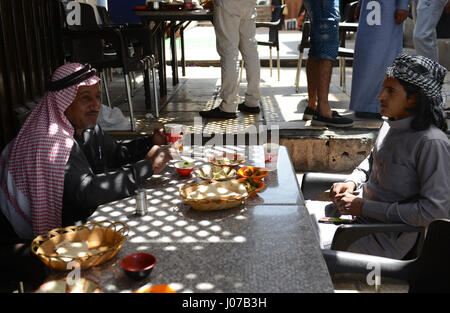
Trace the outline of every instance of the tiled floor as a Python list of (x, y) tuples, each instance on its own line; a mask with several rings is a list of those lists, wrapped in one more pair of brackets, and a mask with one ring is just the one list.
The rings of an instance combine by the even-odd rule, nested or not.
[[(283, 68), (280, 82), (274, 76), (270, 77), (269, 69), (261, 68), (261, 100), (263, 111), (256, 115), (238, 113), (238, 118), (226, 120), (214, 119), (202, 119), (201, 124), (205, 133), (217, 132), (239, 132), (253, 124), (257, 129), (259, 125), (277, 125), (280, 129), (315, 130), (319, 131), (328, 129), (324, 127), (311, 126), (309, 121), (302, 121), (303, 111), (307, 105), (306, 80), (304, 72), (302, 74), (299, 93), (295, 92), (294, 84), (296, 68)], [(169, 93), (160, 114), (160, 118), (156, 119), (143, 118), (147, 112), (144, 105), (144, 93), (141, 83), (134, 93), (133, 102), (135, 114), (138, 120), (138, 132), (148, 132), (158, 123), (176, 122), (192, 127), (199, 121), (194, 118), (200, 118), (197, 112), (219, 106), (221, 100), (218, 94), (220, 87), (220, 67), (187, 67), (185, 77), (181, 77), (179, 85), (172, 87), (170, 76), (168, 80)], [(338, 86), (339, 73), (335, 68), (329, 97), (331, 106), (342, 114), (352, 117), (352, 112), (348, 111), (349, 96)], [(125, 94), (122, 87), (124, 83), (120, 75), (115, 75), (114, 81), (110, 82), (110, 92), (113, 104), (118, 106), (126, 116), (128, 111), (128, 104), (124, 102)], [(353, 129), (378, 129), (382, 122), (375, 120), (356, 120)], [(240, 95), (242, 100), (245, 92), (246, 81), (244, 75), (241, 85)], [(347, 81), (351, 76), (351, 69), (347, 69)], [(136, 79), (140, 81), (140, 75)]]

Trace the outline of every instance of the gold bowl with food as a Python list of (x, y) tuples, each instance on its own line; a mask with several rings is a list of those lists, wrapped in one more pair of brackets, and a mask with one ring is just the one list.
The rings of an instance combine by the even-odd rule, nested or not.
[(225, 154), (210, 157), (209, 162), (214, 165), (218, 166), (222, 166), (235, 167), (245, 162), (245, 156), (241, 154), (235, 153), (223, 153)]
[(243, 177), (237, 180), (240, 183), (244, 184), (245, 188), (246, 188), (249, 195), (248, 196), (249, 198), (255, 196), (256, 194), (257, 193), (263, 189), (265, 185), (263, 181), (256, 179), (252, 177)]
[(266, 176), (268, 175), (269, 171), (267, 168), (262, 167), (246, 166), (242, 166), (237, 172), (238, 175), (242, 177), (251, 177), (256, 180), (260, 180)]
[(245, 200), (248, 198), (248, 192), (244, 185), (236, 180), (220, 181), (208, 181), (204, 180), (199, 182), (187, 183), (180, 188), (180, 194), (186, 203), (194, 209), (204, 211), (209, 211), (226, 209), (238, 206)]
[(197, 177), (204, 180), (214, 180), (218, 181), (227, 180), (234, 178), (236, 175), (236, 170), (232, 168), (227, 166), (205, 165), (200, 168), (196, 170), (194, 172)]
[(66, 279), (54, 280), (44, 283), (34, 292), (37, 293), (102, 293), (102, 291), (99, 284), (91, 279), (81, 278), (70, 282)]
[(203, 9), (212, 11), (213, 9), (214, 11), (214, 4), (213, 0), (200, 0), (200, 4), (203, 8)]
[(73, 270), (73, 261), (78, 262), (81, 271), (103, 263), (112, 259), (123, 245), (128, 233), (128, 229), (125, 223), (106, 221), (88, 223), (77, 226), (70, 226), (63, 228), (54, 229), (44, 235), (39, 236), (34, 239), (31, 244), (31, 250), (43, 263), (54, 270), (63, 271)]

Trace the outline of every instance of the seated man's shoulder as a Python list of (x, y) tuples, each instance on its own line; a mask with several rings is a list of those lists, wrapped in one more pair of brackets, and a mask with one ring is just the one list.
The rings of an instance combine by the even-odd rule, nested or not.
[(436, 127), (432, 126), (426, 130), (421, 131), (417, 132), (416, 136), (412, 139), (416, 142), (417, 145), (422, 147), (426, 146), (430, 147), (430, 145), (428, 144), (434, 143), (435, 145), (442, 146), (446, 146), (450, 151), (450, 141), (446, 133)]
[(449, 139), (446, 133), (445, 133), (440, 129), (432, 125), (430, 128), (424, 131), (424, 135), (423, 136), (425, 140), (441, 140), (450, 144)]

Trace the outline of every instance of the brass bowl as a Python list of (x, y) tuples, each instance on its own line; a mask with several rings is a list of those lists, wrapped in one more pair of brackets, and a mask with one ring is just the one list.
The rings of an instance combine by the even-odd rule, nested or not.
[(55, 280), (49, 281), (41, 285), (34, 293), (103, 293), (98, 283), (92, 280), (84, 278), (80, 278), (79, 280), (75, 280), (72, 284), (69, 284), (66, 279)]
[[(203, 181), (185, 184), (180, 189), (180, 194), (186, 203), (194, 209), (204, 211), (209, 211), (226, 209), (238, 206), (245, 200), (248, 198), (248, 192), (244, 185), (235, 180), (228, 181)], [(223, 188), (234, 193), (234, 195), (221, 195), (219, 192), (214, 195), (203, 198), (191, 196), (202, 187), (204, 189), (209, 188), (207, 192), (205, 190), (205, 195), (211, 192), (214, 193), (219, 188)]]
[[(39, 236), (34, 239), (31, 244), (31, 250), (45, 265), (55, 270), (62, 271), (66, 271), (73, 270), (73, 261), (78, 262), (81, 270), (84, 270), (103, 263), (113, 258), (122, 246), (128, 233), (128, 228), (124, 223), (120, 222), (103, 221), (88, 223), (78, 226), (70, 226), (63, 228), (54, 229), (44, 235)], [(81, 242), (87, 242), (89, 250), (87, 253), (83, 253), (78, 256), (72, 255), (63, 255), (56, 252), (57, 246), (65, 241), (70, 243)]]
[(237, 174), (242, 177), (251, 177), (256, 180), (260, 180), (264, 178), (264, 177), (268, 175), (269, 171), (268, 169), (264, 167), (244, 166), (238, 170)]

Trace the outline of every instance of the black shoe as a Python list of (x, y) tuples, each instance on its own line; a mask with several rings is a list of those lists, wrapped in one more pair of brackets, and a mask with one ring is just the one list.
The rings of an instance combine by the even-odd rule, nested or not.
[(312, 119), (311, 125), (318, 126), (323, 126), (344, 127), (350, 127), (355, 123), (351, 119), (340, 116), (337, 112), (333, 114), (332, 118), (329, 118), (319, 115), (316, 111)]
[(315, 110), (314, 110), (308, 106), (307, 106), (304, 111), (303, 116), (303, 120), (311, 120), (313, 117)]
[(252, 107), (245, 105), (245, 102), (238, 104), (238, 108), (241, 112), (245, 112), (255, 114), (260, 112), (260, 110), (259, 106), (253, 107)]
[[(308, 120), (312, 120), (313, 116), (315, 112), (316, 111), (307, 106), (305, 109), (303, 116), (303, 120), (307, 121)], [(339, 116), (338, 112), (332, 110), (332, 116), (335, 117)]]
[(380, 113), (366, 112), (355, 112), (355, 116), (359, 118), (372, 119), (382, 119), (382, 117)]
[(218, 107), (208, 111), (201, 111), (199, 112), (200, 116), (207, 118), (226, 118), (224, 119), (231, 118), (235, 118), (237, 117), (236, 113), (225, 112), (223, 111)]

